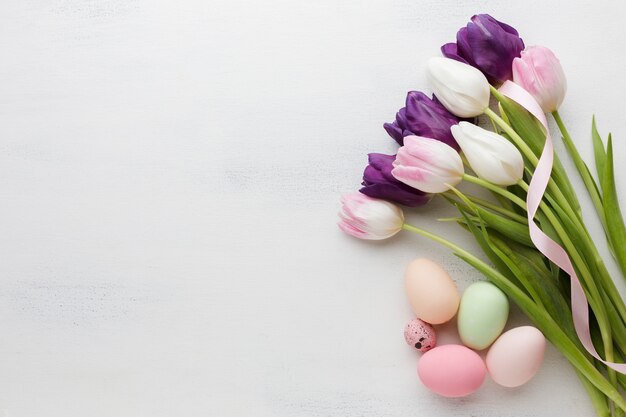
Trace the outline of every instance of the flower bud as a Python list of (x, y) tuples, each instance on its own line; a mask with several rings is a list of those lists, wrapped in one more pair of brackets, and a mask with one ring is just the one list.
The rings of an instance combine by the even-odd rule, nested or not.
[(480, 178), (497, 185), (507, 186), (515, 184), (522, 178), (524, 170), (524, 163), (521, 153), (514, 145), (502, 136), (467, 122), (462, 122), (451, 128), (452, 133), (459, 144), (472, 169)]
[(369, 165), (365, 168), (362, 185), (360, 192), (373, 198), (379, 198), (412, 207), (420, 206), (425, 204), (431, 199), (431, 195), (411, 187), (397, 180), (391, 173), (396, 156), (376, 153), (372, 153), (368, 155)]
[(404, 140), (404, 146), (399, 149), (393, 165), (392, 175), (400, 181), (414, 188), (430, 193), (439, 193), (447, 190), (461, 181), (464, 171), (462, 160), (459, 155), (453, 148), (438, 140), (417, 136), (406, 136)]
[(436, 97), (430, 98), (421, 92), (415, 91), (409, 91), (406, 96), (405, 107), (401, 108), (396, 114), (395, 120), (391, 123), (385, 123), (384, 127), (388, 134), (402, 146), (404, 137), (411, 135), (423, 136), (443, 141), (458, 150), (458, 146), (454, 140), (450, 132), (450, 126), (459, 122), (459, 119), (448, 111), (440, 102)]
[(551, 50), (542, 46), (532, 46), (521, 52), (521, 58), (516, 58), (513, 62), (513, 80), (531, 94), (539, 104), (545, 113), (550, 113), (557, 110), (563, 102), (567, 89), (567, 85), (565, 75), (561, 65), (558, 59)]
[(459, 149), (450, 131), (451, 126), (459, 123), (459, 119), (448, 111), (434, 96), (433, 100), (421, 92), (411, 91), (407, 94), (406, 101), (406, 125), (413, 135), (421, 136), (439, 140), (451, 146), (457, 150)]
[(340, 218), (338, 225), (341, 230), (348, 234), (361, 239), (372, 240), (380, 240), (388, 238), (399, 232), (402, 228), (404, 221), (403, 211), (395, 205), (385, 201), (371, 198), (359, 192), (344, 195), (341, 199), (342, 206), (338, 214)]
[(427, 74), (435, 95), (445, 108), (455, 115), (464, 118), (477, 116), (483, 113), (489, 104), (490, 93), (489, 84), (484, 75), (477, 69), (469, 65), (449, 58), (435, 57), (428, 61)]
[(490, 81), (495, 83), (512, 79), (512, 73), (511, 66), (514, 59), (520, 56), (520, 52), (524, 49), (524, 44), (516, 29), (498, 20), (487, 14), (480, 14), (472, 17), (469, 23), (458, 31), (456, 43), (450, 43), (442, 46), (441, 50), (444, 56), (466, 63), (480, 70)]

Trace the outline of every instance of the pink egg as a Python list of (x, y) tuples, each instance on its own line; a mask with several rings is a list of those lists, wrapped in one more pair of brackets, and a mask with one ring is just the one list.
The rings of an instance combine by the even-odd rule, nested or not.
[(522, 326), (510, 330), (501, 335), (491, 347), (486, 357), (487, 368), (492, 379), (500, 385), (507, 387), (517, 387), (529, 382), (538, 371), (543, 361), (546, 345), (545, 337), (537, 328), (530, 326)]
[(415, 318), (406, 325), (404, 332), (404, 336), (407, 343), (409, 345), (421, 352), (425, 352), (435, 347), (436, 345), (436, 334), (434, 328), (429, 324), (417, 318)]
[(482, 384), (486, 374), (486, 367), (480, 356), (472, 350), (462, 345), (443, 345), (426, 352), (420, 359), (418, 363), (418, 375), (424, 385), (435, 393), (447, 397), (462, 397), (474, 393)]

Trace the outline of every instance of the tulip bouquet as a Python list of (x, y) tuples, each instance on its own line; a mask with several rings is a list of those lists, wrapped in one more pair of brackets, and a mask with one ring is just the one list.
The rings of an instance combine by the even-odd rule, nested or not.
[[(558, 126), (564, 142), (599, 216), (612, 254), (626, 277), (626, 231), (616, 195), (613, 154), (610, 134), (605, 146), (593, 121), (592, 135), (596, 173), (595, 177), (581, 157), (558, 112), (566, 92), (565, 76), (558, 59), (550, 50), (542, 46), (526, 47), (515, 29), (487, 15), (477, 15), (457, 33), (456, 42), (442, 46), (443, 57), (430, 58), (427, 65), (427, 76), (434, 94), (432, 98), (421, 92), (412, 91), (407, 94), (405, 106), (396, 113), (395, 121), (384, 125), (385, 130), (400, 146), (396, 155), (370, 154), (360, 191), (343, 196), (339, 227), (348, 234), (363, 239), (386, 239), (403, 230), (413, 232), (445, 245), (507, 294), (573, 365), (600, 416), (623, 416), (626, 411), (626, 364), (626, 307), (584, 222), (577, 195), (558, 157), (554, 153), (545, 114), (551, 115)], [(474, 237), (485, 256), (478, 257), (443, 237), (406, 223), (401, 205), (411, 209), (425, 204), (437, 195), (454, 205), (460, 215), (452, 219)], [(458, 188), (462, 182), (472, 183), (489, 191), (494, 199), (480, 198)], [(476, 124), (480, 116), (491, 123), (491, 130)]]

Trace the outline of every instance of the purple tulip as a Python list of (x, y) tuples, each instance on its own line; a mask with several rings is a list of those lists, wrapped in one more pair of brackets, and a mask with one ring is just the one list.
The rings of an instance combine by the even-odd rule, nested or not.
[(431, 195), (411, 187), (397, 180), (391, 173), (394, 167), (393, 163), (396, 157), (395, 155), (387, 155), (376, 153), (372, 153), (368, 155), (369, 164), (364, 170), (362, 186), (360, 192), (370, 197), (387, 200), (408, 206), (413, 207), (424, 205), (431, 199)]
[(494, 83), (512, 79), (512, 63), (515, 58), (520, 56), (521, 52), (524, 48), (524, 44), (516, 29), (495, 19), (487, 14), (473, 15), (468, 25), (457, 32), (457, 43), (449, 43), (442, 46), (441, 50), (444, 56), (466, 63), (477, 68), (483, 72), (490, 82)]
[(431, 99), (422, 92), (410, 91), (407, 95), (405, 106), (396, 115), (396, 120), (392, 123), (385, 123), (384, 127), (388, 134), (402, 146), (404, 137), (411, 135), (416, 135), (423, 136), (439, 140), (449, 145), (459, 151), (459, 148), (450, 131), (451, 126), (459, 123), (460, 119), (453, 115), (434, 97)]
[(451, 126), (458, 124), (460, 120), (452, 114), (434, 97), (431, 99), (421, 92), (412, 91), (407, 94), (406, 103), (406, 116), (407, 128), (415, 135), (436, 139), (441, 141), (454, 148), (458, 151), (459, 147), (450, 131)]

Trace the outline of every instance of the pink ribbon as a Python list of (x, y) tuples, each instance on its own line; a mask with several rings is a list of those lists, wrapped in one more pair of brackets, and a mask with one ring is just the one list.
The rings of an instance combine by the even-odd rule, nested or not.
[(593, 345), (590, 333), (589, 322), (588, 301), (576, 272), (566, 251), (539, 228), (533, 220), (548, 185), (553, 165), (554, 152), (553, 143), (549, 131), (546, 117), (543, 111), (531, 94), (515, 83), (507, 81), (498, 89), (502, 94), (517, 102), (539, 120), (546, 130), (546, 138), (544, 148), (529, 185), (526, 202), (530, 236), (532, 241), (540, 252), (569, 275), (571, 283), (571, 302), (573, 322), (578, 336), (583, 345), (591, 355), (606, 365), (621, 373), (626, 375), (626, 364), (615, 363), (606, 361), (601, 358)]

